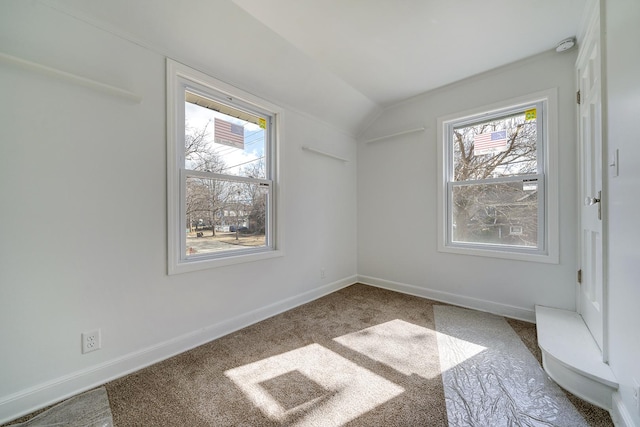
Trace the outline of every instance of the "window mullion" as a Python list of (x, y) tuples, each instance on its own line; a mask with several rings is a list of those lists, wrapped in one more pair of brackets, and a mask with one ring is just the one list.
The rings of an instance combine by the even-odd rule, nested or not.
[(207, 179), (213, 179), (227, 181), (237, 182), (254, 183), (258, 183), (268, 185), (272, 185), (272, 180), (257, 178), (247, 177), (232, 175), (220, 174), (212, 172), (191, 170), (189, 169), (182, 169), (188, 176), (193, 177), (197, 177)]
[(490, 178), (479, 180), (453, 181), (451, 183), (457, 186), (473, 185), (486, 184), (496, 184), (512, 182), (519, 182), (534, 181), (539, 180), (544, 176), (540, 174), (533, 174), (531, 175), (518, 175), (506, 177)]

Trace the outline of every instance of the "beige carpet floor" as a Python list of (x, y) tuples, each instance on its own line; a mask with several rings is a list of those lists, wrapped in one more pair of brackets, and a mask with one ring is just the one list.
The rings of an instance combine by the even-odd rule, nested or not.
[[(105, 385), (115, 426), (444, 426), (448, 425), (433, 306), (441, 303), (359, 284), (349, 287), (211, 342)], [(590, 426), (613, 426), (608, 413), (567, 393), (569, 399)], [(539, 362), (540, 354), (537, 346), (535, 325), (515, 320), (506, 321)]]

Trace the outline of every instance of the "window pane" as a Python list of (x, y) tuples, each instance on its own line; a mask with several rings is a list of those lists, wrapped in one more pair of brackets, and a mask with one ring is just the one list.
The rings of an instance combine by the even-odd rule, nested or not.
[(260, 178), (266, 178), (265, 163), (265, 142), (267, 122), (266, 118), (258, 116), (214, 100), (197, 95), (187, 91), (185, 106), (185, 168), (191, 170), (204, 171), (237, 176)]
[(192, 257), (214, 252), (264, 247), (266, 246), (265, 232), (267, 227), (266, 217), (269, 188), (257, 183), (238, 182), (196, 177), (187, 177), (186, 184), (186, 257)]
[(538, 248), (538, 184), (536, 180), (491, 184), (453, 185), (452, 204), (453, 209), (452, 224), (452, 241), (462, 243), (472, 243), (493, 244), (511, 246), (522, 246), (532, 248)]
[(529, 115), (525, 116), (525, 111), (476, 124), (453, 127), (452, 135), (453, 161), (453, 181), (460, 181), (477, 180), (538, 173), (537, 150), (537, 121), (534, 110), (528, 110)]

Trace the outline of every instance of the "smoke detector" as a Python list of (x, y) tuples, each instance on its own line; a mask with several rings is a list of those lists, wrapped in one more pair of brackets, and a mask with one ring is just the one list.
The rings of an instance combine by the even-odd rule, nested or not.
[(556, 47), (556, 52), (563, 52), (568, 50), (574, 47), (576, 43), (576, 42), (575, 38), (571, 37), (563, 40), (558, 43)]

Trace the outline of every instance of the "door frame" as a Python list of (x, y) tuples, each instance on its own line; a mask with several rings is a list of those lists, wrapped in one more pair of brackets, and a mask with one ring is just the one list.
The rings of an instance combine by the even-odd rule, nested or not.
[[(578, 41), (579, 51), (574, 68), (576, 95), (580, 89), (578, 62), (582, 53), (582, 43), (593, 26), (597, 25), (600, 39), (601, 113), (601, 125), (602, 153), (601, 157), (602, 189), (600, 206), (602, 218), (602, 308), (601, 312), (602, 318), (602, 361), (607, 364), (609, 357), (609, 288), (608, 284), (609, 270), (608, 204), (609, 196), (609, 171), (612, 166), (608, 160), (611, 156), (608, 147), (608, 127), (606, 77), (606, 44), (605, 17), (605, 0), (594, 0), (586, 15), (587, 20), (583, 20), (583, 30)], [(583, 203), (581, 192), (577, 191), (578, 222), (577, 235), (578, 242), (577, 265), (582, 267), (582, 242), (581, 211)], [(581, 285), (576, 281), (575, 291), (576, 305), (576, 310), (581, 313)], [(581, 182), (581, 173), (582, 167), (580, 141), (578, 141), (578, 166), (577, 170), (578, 186)], [(576, 136), (580, 139), (580, 105), (576, 104)]]

